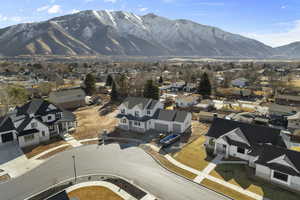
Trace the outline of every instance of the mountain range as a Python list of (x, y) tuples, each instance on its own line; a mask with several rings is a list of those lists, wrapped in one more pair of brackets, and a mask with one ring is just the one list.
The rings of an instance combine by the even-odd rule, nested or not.
[(268, 58), (277, 57), (288, 58), (300, 58), (300, 42), (295, 43), (277, 48), (273, 48), (258, 41), (224, 31), (218, 28), (199, 24), (189, 20), (172, 20), (152, 14), (148, 14), (143, 16), (139, 16), (129, 12), (121, 11), (100, 11), (88, 10), (77, 13), (54, 18), (43, 22), (20, 24), (0, 29), (0, 55), (5, 56), (32, 55), (112, 55), (135, 56), (193, 56), (216, 57)]

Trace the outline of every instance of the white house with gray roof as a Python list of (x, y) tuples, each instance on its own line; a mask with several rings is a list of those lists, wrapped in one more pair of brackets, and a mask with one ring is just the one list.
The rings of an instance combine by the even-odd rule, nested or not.
[(163, 132), (182, 133), (191, 127), (191, 121), (192, 117), (191, 113), (185, 111), (171, 110), (164, 110), (163, 107), (164, 107), (162, 103), (156, 100), (144, 98), (136, 97), (128, 97), (119, 107), (119, 112), (117, 116), (119, 120), (119, 128), (126, 130), (130, 130), (138, 132), (145, 132), (149, 130), (154, 130), (159, 132)]

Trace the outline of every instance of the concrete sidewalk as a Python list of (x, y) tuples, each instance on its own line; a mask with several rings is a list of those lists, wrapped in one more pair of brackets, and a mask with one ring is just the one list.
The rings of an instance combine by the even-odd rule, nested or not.
[(206, 178), (212, 181), (222, 185), (228, 188), (236, 191), (242, 194), (244, 194), (254, 199), (259, 200), (266, 200), (266, 198), (255, 193), (251, 192), (233, 184), (229, 183), (225, 181), (214, 177), (208, 174), (216, 167), (216, 166), (220, 161), (220, 157), (217, 156), (212, 163), (207, 166), (203, 171), (200, 171), (185, 165), (179, 162), (173, 158), (169, 155), (165, 155), (165, 158), (170, 162), (178, 167), (195, 174), (198, 175), (193, 181), (199, 184)]

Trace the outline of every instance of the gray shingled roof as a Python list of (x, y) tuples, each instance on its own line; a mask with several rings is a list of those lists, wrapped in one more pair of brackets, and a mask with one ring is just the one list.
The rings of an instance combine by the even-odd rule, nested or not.
[(185, 111), (171, 110), (158, 109), (154, 115), (154, 118), (159, 120), (166, 121), (173, 121), (180, 122), (180, 123), (184, 122), (188, 114), (189, 113)]
[(153, 101), (150, 99), (139, 97), (128, 97), (124, 100), (123, 104), (129, 109), (133, 109), (132, 108), (137, 105), (142, 109), (143, 109), (147, 106), (150, 101)]

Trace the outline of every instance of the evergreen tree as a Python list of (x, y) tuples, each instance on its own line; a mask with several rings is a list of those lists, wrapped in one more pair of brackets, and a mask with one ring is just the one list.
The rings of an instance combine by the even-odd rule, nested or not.
[(158, 83), (161, 84), (163, 83), (163, 79), (161, 75), (159, 78), (159, 79)]
[(112, 86), (113, 80), (113, 79), (111, 75), (108, 75), (106, 81), (106, 86)]
[(153, 82), (153, 80), (148, 80), (145, 85), (144, 88), (144, 92), (143, 96), (146, 98), (150, 98), (152, 99), (159, 100), (159, 89)]
[(110, 96), (111, 96), (111, 100), (114, 101), (118, 100), (119, 99), (119, 95), (117, 91), (115, 82), (113, 80), (112, 84), (112, 88)]
[(210, 96), (211, 94), (211, 86), (208, 76), (208, 75), (206, 72), (202, 75), (201, 80), (198, 86), (198, 93), (204, 96), (205, 97)]
[(92, 76), (94, 75), (90, 73), (88, 74), (87, 74), (84, 82), (85, 88), (86, 93), (89, 95), (93, 95), (96, 91), (96, 84), (95, 86), (96, 81), (94, 76)]

